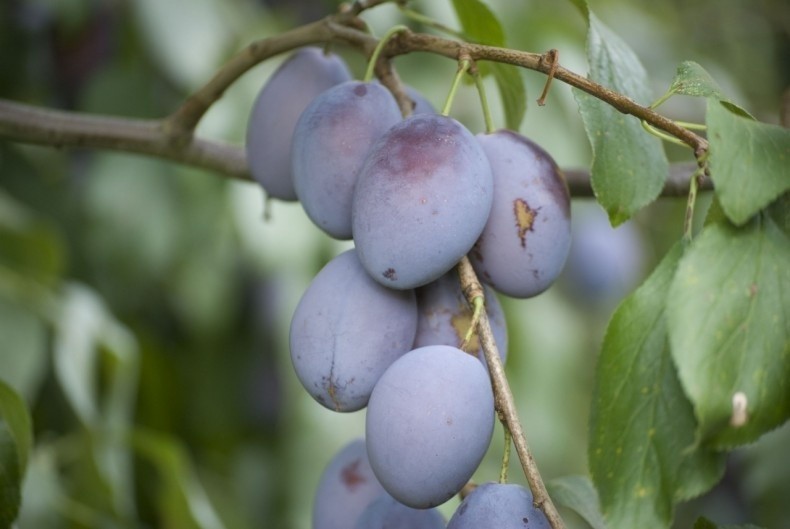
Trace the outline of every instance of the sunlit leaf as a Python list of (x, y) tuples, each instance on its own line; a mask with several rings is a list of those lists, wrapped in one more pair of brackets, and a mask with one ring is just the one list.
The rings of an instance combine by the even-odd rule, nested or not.
[[(762, 434), (778, 426), (790, 416), (790, 311), (790, 241), (770, 217), (761, 215), (741, 229), (726, 223), (708, 224), (696, 238), (681, 262), (669, 293), (668, 318), (672, 351), (684, 389), (693, 403), (699, 424), (699, 438), (717, 448), (726, 448), (754, 441)], [(745, 406), (745, 414), (734, 413), (734, 399)]]
[[(637, 118), (624, 115), (608, 104), (582, 91), (573, 90), (593, 152), (593, 161), (591, 171), (592, 186), (596, 197), (608, 213), (613, 226), (619, 225), (656, 198), (663, 188), (669, 165), (660, 140), (646, 133)], [(589, 25), (587, 45), (587, 54), (590, 67), (589, 78), (613, 90), (630, 97), (638, 103), (648, 105), (652, 98), (646, 71), (636, 55), (627, 44), (598, 20), (593, 13), (589, 13)]]
[(62, 303), (61, 315), (57, 322), (54, 349), (55, 374), (68, 402), (85, 426), (102, 434), (93, 440), (93, 456), (101, 477), (109, 488), (116, 508), (120, 512), (131, 512), (131, 456), (123, 441), (131, 425), (137, 385), (137, 350), (133, 336), (113, 318), (97, 295), (86, 287), (73, 284), (65, 287)]
[(720, 478), (724, 460), (715, 453), (694, 449), (697, 425), (691, 404), (682, 389), (670, 354), (667, 332), (666, 296), (683, 249), (679, 242), (667, 255), (648, 280), (619, 306), (608, 327), (598, 363), (591, 415), (589, 454), (591, 474), (601, 499), (603, 514), (611, 527), (659, 528), (668, 526), (672, 519), (675, 504), (709, 489)]
[(552, 500), (556, 505), (568, 508), (576, 512), (589, 524), (592, 529), (606, 529), (606, 524), (601, 513), (597, 491), (587, 476), (566, 476), (554, 479), (547, 483), (547, 489)]
[(708, 139), (710, 143), (709, 160), (711, 177), (714, 183), (717, 195), (726, 214), (737, 225), (741, 225), (783, 193), (790, 190), (790, 130), (774, 125), (759, 122), (737, 115), (725, 108), (717, 100), (709, 100), (707, 108)]
[(9, 527), (18, 515), (21, 499), (20, 491), (33, 440), (31, 420), (23, 399), (9, 386), (0, 380), (0, 527)]

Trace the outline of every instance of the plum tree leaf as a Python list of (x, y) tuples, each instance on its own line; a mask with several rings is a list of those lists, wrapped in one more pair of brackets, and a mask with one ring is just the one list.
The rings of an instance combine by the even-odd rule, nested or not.
[[(519, 69), (514, 66), (497, 63), (487, 63), (483, 62), (478, 65), (480, 73), (484, 75), (492, 74), (496, 81), (503, 107), (507, 129), (518, 130), (526, 112), (526, 89)], [(504, 30), (497, 17), (485, 3), (479, 0), (453, 0), (453, 5), (464, 32), (470, 41), (501, 47), (506, 46), (506, 38)]]
[[(726, 222), (707, 225), (697, 237), (683, 258), (669, 292), (668, 311), (669, 331), (672, 351), (684, 389), (693, 403), (699, 424), (698, 439), (720, 450), (751, 442), (764, 433), (778, 426), (790, 417), (790, 274), (790, 241), (768, 215), (761, 215), (740, 229)], [(746, 415), (733, 414), (734, 398), (745, 404)]]
[[(598, 200), (608, 213), (613, 226), (619, 225), (656, 198), (663, 188), (669, 165), (660, 140), (646, 133), (637, 118), (624, 115), (608, 104), (582, 91), (573, 90), (593, 153), (591, 173), (592, 187)], [(652, 98), (646, 71), (636, 55), (627, 44), (588, 11), (589, 26), (587, 44), (587, 54), (590, 67), (589, 78), (611, 89), (628, 96), (640, 104), (648, 105)]]
[(698, 495), (709, 488), (722, 476), (724, 459), (718, 454), (695, 447), (696, 422), (692, 406), (681, 387), (669, 349), (667, 330), (666, 296), (684, 247), (678, 242), (643, 285), (622, 302), (614, 314), (607, 330), (597, 368), (590, 424), (589, 456), (591, 475), (600, 496), (604, 517), (611, 527), (667, 528), (672, 519), (676, 502)]
[(704, 517), (700, 517), (694, 524), (693, 529), (763, 529), (760, 527), (752, 524), (736, 525), (718, 525), (708, 519)]
[(744, 109), (729, 99), (722, 90), (710, 74), (700, 65), (693, 61), (684, 61), (678, 67), (674, 78), (665, 98), (674, 94), (678, 94), (697, 97), (711, 98), (719, 101), (732, 111), (744, 117), (751, 118), (752, 116)]
[(742, 225), (783, 193), (790, 190), (790, 130), (778, 126), (755, 121), (736, 114), (715, 100), (709, 100), (707, 107), (708, 136), (710, 144), (709, 159), (710, 173), (722, 207), (730, 220), (737, 225)]
[(132, 444), (138, 454), (152, 464), (158, 472), (161, 482), (160, 493), (158, 499), (164, 519), (162, 524), (167, 527), (179, 527), (187, 529), (224, 529), (224, 525), (209, 498), (199, 479), (185, 446), (172, 437), (146, 430), (133, 431)]
[(506, 42), (505, 34), (501, 24), (496, 16), (486, 4), (480, 0), (452, 0), (453, 6), (464, 32), (468, 37), (476, 42), (498, 46), (505, 46)]
[(516, 67), (509, 65), (497, 63), (493, 63), (489, 66), (497, 82), (506, 122), (506, 127), (511, 130), (518, 131), (527, 109), (526, 100), (526, 90), (520, 70)]
[(581, 516), (593, 529), (606, 529), (607, 527), (600, 509), (598, 494), (589, 478), (585, 476), (563, 476), (547, 483), (547, 488), (550, 496), (555, 504), (571, 509)]
[(21, 397), (9, 386), (0, 379), (0, 527), (10, 527), (18, 514), (21, 501), (21, 486), (33, 440), (31, 420), (27, 409)]
[(713, 97), (717, 99), (726, 99), (726, 97), (717, 83), (704, 68), (694, 61), (684, 61), (678, 67), (676, 73), (669, 90), (673, 93), (701, 97)]

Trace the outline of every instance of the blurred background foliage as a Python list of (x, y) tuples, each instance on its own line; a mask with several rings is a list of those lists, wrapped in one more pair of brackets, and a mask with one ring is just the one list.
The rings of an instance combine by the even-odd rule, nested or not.
[[(302, 391), (289, 364), (287, 336), (290, 314), (314, 273), (349, 244), (331, 241), (309, 223), (298, 204), (272, 203), (265, 221), (263, 195), (257, 186), (157, 160), (116, 153), (64, 151), (0, 142), (0, 377), (25, 399), (33, 416), (35, 443), (25, 479), (19, 528), (308, 528), (313, 491), (324, 465), (345, 442), (364, 433), (364, 412), (340, 415), (325, 410)], [(338, 7), (331, 1), (179, 0), (4, 0), (0, 6), (0, 97), (47, 107), (143, 118), (168, 115), (231, 54), (250, 42), (322, 16)], [(507, 369), (533, 451), (546, 478), (586, 472), (586, 427), (595, 360), (606, 323), (618, 300), (635, 287), (681, 233), (684, 200), (663, 199), (615, 231), (590, 199), (574, 200), (574, 249), (564, 276), (551, 291), (528, 301), (505, 300), (511, 343)], [(711, 0), (650, 2), (619, 0), (594, 0), (591, 7), (635, 49), (651, 74), (657, 96), (664, 92), (681, 60), (696, 60), (708, 70), (733, 98), (764, 121), (776, 123), (781, 93), (790, 83), (790, 7), (785, 0)], [(770, 527), (787, 526), (790, 430), (786, 427), (731, 455), (726, 477), (712, 493), (680, 508), (677, 527), (690, 527), (697, 513), (723, 523), (751, 521)], [(563, 65), (584, 74), (584, 21), (569, 1), (488, 2), (505, 24), (510, 47), (538, 52), (557, 47)], [(555, 82), (546, 108), (533, 104), (546, 78), (524, 71), (530, 106), (522, 130), (552, 153), (562, 167), (587, 166), (591, 154), (569, 89)], [(199, 126), (200, 135), (241, 143), (254, 96), (282, 57), (257, 66), (230, 89)], [(396, 59), (402, 77), (440, 107), (455, 69), (453, 62), (423, 54)], [(468, 87), (457, 98), (452, 113), (476, 132), (484, 130), (475, 92)], [(669, 117), (703, 122), (702, 102), (677, 97), (661, 108)], [(384, 6), (365, 15), (378, 35), (402, 19), (394, 6)], [(501, 452), (500, 429), (476, 480), (496, 480)], [(413, 2), (413, 6), (451, 25), (455, 23), (449, 2)], [(363, 59), (339, 46), (357, 76), (362, 74)], [(669, 146), (671, 159), (686, 160), (689, 153)], [(494, 120), (503, 124), (501, 110), (494, 100)], [(510, 476), (523, 480), (515, 461)]]

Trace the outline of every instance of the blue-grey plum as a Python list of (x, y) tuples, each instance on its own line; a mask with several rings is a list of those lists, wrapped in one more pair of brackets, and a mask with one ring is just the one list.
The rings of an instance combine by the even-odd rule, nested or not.
[(636, 225), (629, 221), (616, 228), (612, 227), (604, 210), (597, 204), (573, 203), (572, 235), (573, 241), (565, 270), (561, 280), (562, 285), (577, 299), (592, 303), (612, 305), (618, 302), (637, 285), (643, 276), (646, 258), (644, 244)]
[[(417, 332), (415, 337), (414, 348), (430, 345), (448, 345), (460, 348), (469, 329), (473, 315), (473, 311), (462, 292), (457, 272), (453, 269), (438, 279), (416, 290), (417, 299), (418, 321)], [(506, 358), (508, 342), (506, 323), (503, 311), (494, 291), (489, 287), (484, 285), (486, 309), (500, 357), (504, 363)], [(482, 348), (475, 333), (467, 350), (478, 357), (487, 366)]]
[(533, 497), (530, 491), (524, 487), (516, 484), (485, 483), (479, 486), (468, 495), (459, 506), (448, 523), (447, 529), (475, 529), (486, 528), (509, 529), (551, 529), (543, 512), (533, 506)]
[(480, 145), (466, 128), (450, 117), (430, 114), (416, 114), (393, 126), (374, 146), (361, 169), (354, 195), (352, 213), (352, 231), (361, 262), (374, 279), (391, 288), (406, 289), (424, 285), (446, 273), (471, 249), (484, 227), (491, 208), (493, 188), (490, 166)]
[(293, 181), (297, 196), (307, 214), (316, 225), (332, 237), (342, 239), (351, 239), (351, 217), (352, 195), (359, 170), (373, 143), (402, 118), (399, 107), (389, 90), (379, 84), (356, 81), (348, 81), (324, 91), (309, 104), (300, 117), (293, 134), (292, 155), (292, 167)]
[(413, 103), (412, 114), (419, 114), (423, 113), (428, 114), (435, 114), (436, 110), (430, 101), (427, 100), (423, 94), (411, 86), (407, 86), (406, 91)]
[(550, 155), (537, 145), (520, 134), (507, 130), (500, 130), (492, 133), (477, 136), (491, 164), (494, 181), (494, 203), (490, 217), (470, 256), (470, 260), (481, 279), (503, 294), (517, 298), (528, 298), (544, 292), (555, 280), (563, 269), (571, 244), (570, 219), (570, 197), (564, 177)]
[(350, 442), (333, 457), (322, 474), (314, 496), (312, 515), (312, 529), (350, 529), (370, 503), (386, 493), (373, 473), (368, 459), (365, 441), (361, 438)]
[(353, 248), (334, 258), (316, 275), (296, 307), (290, 327), (290, 349), (292, 362), (297, 376), (307, 391), (321, 404), (330, 409), (343, 412), (355, 411), (364, 407), (378, 378), (393, 361), (410, 350), (416, 333), (417, 317), (415, 295), (413, 291), (397, 291), (383, 287), (371, 279), (360, 264)]
[(414, 509), (402, 504), (389, 495), (385, 493), (369, 504), (365, 510), (358, 519), (353, 529), (445, 529), (445, 521), (441, 514), (435, 509)]
[(371, 467), (385, 490), (401, 503), (413, 508), (423, 509), (441, 505), (462, 489), (477, 468), (489, 445), (494, 425), (494, 401), (488, 375), (479, 360), (454, 347), (438, 345), (416, 349), (400, 357), (382, 375), (371, 394), (366, 416), (366, 440)]
[(248, 123), (246, 138), (246, 152), (249, 168), (253, 176), (262, 186), (269, 196), (283, 200), (296, 200), (291, 171), (291, 145), (294, 128), (301, 113), (316, 96), (333, 86), (351, 79), (351, 75), (345, 63), (336, 55), (326, 53), (317, 47), (307, 47), (296, 52), (277, 69), (268, 80), (255, 100)]

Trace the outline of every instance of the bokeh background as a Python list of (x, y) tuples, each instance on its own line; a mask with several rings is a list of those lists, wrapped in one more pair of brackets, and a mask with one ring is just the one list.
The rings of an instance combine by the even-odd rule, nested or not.
[[(163, 527), (309, 529), (313, 491), (325, 464), (343, 444), (364, 433), (364, 411), (343, 415), (327, 411), (303, 392), (290, 367), (287, 338), (290, 315), (314, 273), (350, 244), (332, 241), (311, 225), (298, 204), (266, 203), (259, 186), (154, 159), (108, 152), (55, 150), (0, 141), (0, 377), (23, 395), (33, 414), (36, 442), (25, 483), (19, 529)], [(4, 0), (0, 5), (0, 97), (45, 107), (141, 118), (162, 118), (205, 81), (229, 56), (246, 44), (333, 12), (337, 2), (228, 0)], [(596, 356), (608, 319), (619, 301), (640, 282), (682, 231), (684, 199), (661, 199), (616, 231), (590, 198), (573, 202), (574, 246), (566, 271), (554, 287), (534, 300), (502, 300), (507, 314), (510, 342), (507, 370), (531, 446), (545, 478), (586, 473), (586, 429)], [(592, 0), (592, 9), (634, 48), (649, 71), (658, 98), (670, 84), (677, 64), (686, 59), (702, 63), (732, 98), (764, 121), (777, 123), (781, 94), (790, 83), (790, 5), (784, 0), (674, 0), (662, 1)], [(679, 508), (677, 527), (690, 527), (697, 514), (728, 523), (751, 521), (769, 527), (788, 527), (790, 479), (790, 429), (785, 427), (730, 455), (726, 478), (712, 493)], [(585, 73), (585, 22), (569, 1), (488, 1), (505, 25), (510, 47), (538, 52), (557, 47), (564, 66)], [(530, 106), (521, 130), (548, 150), (563, 167), (587, 167), (591, 155), (570, 89), (555, 82), (545, 108), (534, 104), (546, 78), (524, 71)], [(253, 97), (283, 57), (277, 57), (249, 71), (212, 109), (197, 129), (200, 135), (242, 144)], [(414, 54), (394, 61), (402, 77), (440, 108), (456, 67), (451, 60)], [(460, 91), (451, 113), (475, 132), (484, 130), (476, 93), (468, 85)], [(673, 98), (661, 110), (672, 118), (703, 122), (704, 104), (690, 98)], [(377, 34), (404, 20), (394, 6), (384, 6), (364, 15)], [(475, 480), (496, 480), (502, 448), (500, 428)], [(451, 26), (456, 24), (449, 2), (420, 2), (411, 6)], [(364, 60), (350, 49), (335, 47), (360, 77)], [(493, 84), (489, 89), (496, 123), (504, 123)], [(688, 160), (689, 152), (669, 145), (672, 160)], [(524, 482), (514, 461), (510, 478)], [(442, 508), (448, 517), (458, 502), (454, 499)], [(572, 527), (586, 526), (568, 514)]]

